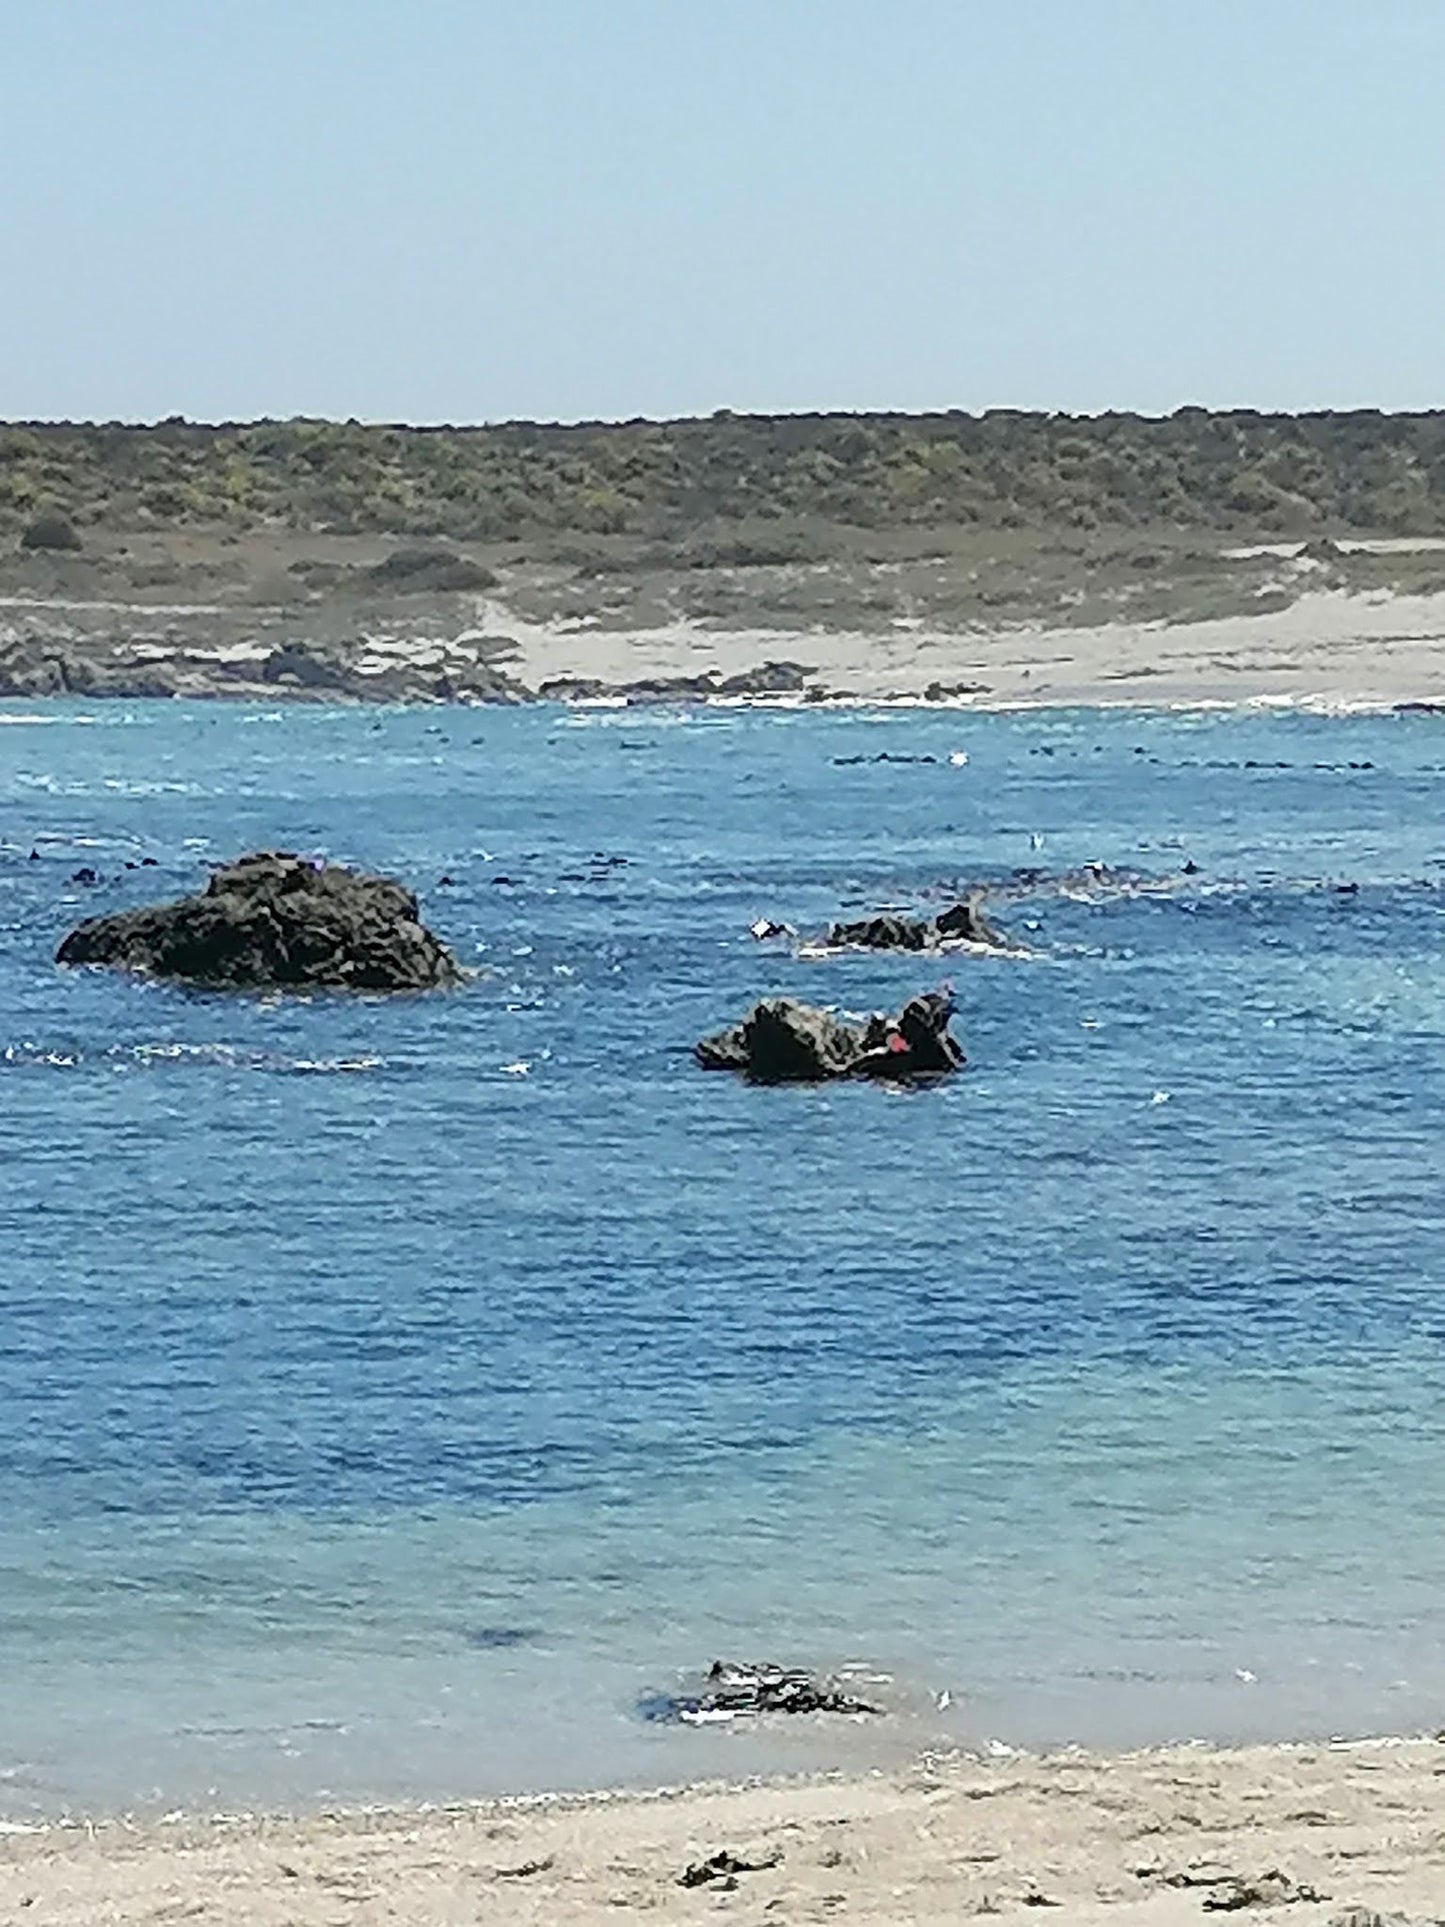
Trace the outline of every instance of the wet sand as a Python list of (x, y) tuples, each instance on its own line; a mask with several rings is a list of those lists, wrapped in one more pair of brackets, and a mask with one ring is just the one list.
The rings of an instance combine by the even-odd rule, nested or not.
[[(888, 1775), (589, 1799), (287, 1819), (254, 1817), (69, 1826), (0, 1835), (0, 1918), (37, 1923), (207, 1922), (302, 1927), (340, 1922), (515, 1923), (517, 1927), (583, 1927), (635, 1917), (664, 1924), (723, 1918), (756, 1923), (842, 1921), (873, 1927), (952, 1922), (976, 1916), (1061, 1919), (1073, 1927), (1174, 1927), (1245, 1908), (1253, 1919), (1369, 1927), (1368, 1910), (1422, 1922), (1445, 1914), (1445, 1830), (1440, 1799), (1445, 1746), (1413, 1742), (1220, 1750), (1187, 1747), (1109, 1758), (1082, 1754), (925, 1762)], [(730, 1856), (710, 1879), (703, 1863)]]

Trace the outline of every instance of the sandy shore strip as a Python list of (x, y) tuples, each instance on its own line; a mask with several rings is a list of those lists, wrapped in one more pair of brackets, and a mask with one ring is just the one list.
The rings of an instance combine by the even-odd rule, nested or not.
[(990, 632), (944, 633), (920, 626), (859, 633), (835, 630), (792, 633), (708, 629), (680, 624), (640, 633), (509, 623), (520, 649), (513, 669), (533, 689), (559, 677), (589, 678), (621, 691), (640, 679), (715, 675), (720, 681), (754, 672), (769, 661), (796, 661), (828, 696), (867, 702), (927, 697), (975, 708), (1096, 705), (1165, 706), (1272, 704), (1388, 708), (1400, 702), (1445, 703), (1445, 596), (1355, 595), (1323, 591), (1302, 596), (1288, 609), (1267, 614), (1167, 624), (1008, 628)]
[(1285, 705), (1333, 710), (1445, 705), (1445, 595), (1309, 589), (1283, 608), (1191, 620), (943, 629), (912, 617), (865, 630), (826, 626), (779, 629), (669, 620), (642, 628), (530, 618), (501, 598), (480, 597), (468, 615), (391, 617), (361, 632), (329, 633), (322, 614), (195, 607), (179, 613), (138, 606), (0, 599), (0, 694), (9, 697), (225, 697), (241, 701), (404, 702), (526, 701), (537, 698), (694, 704), (707, 701), (929, 703), (979, 709), (1094, 706), (1190, 707)]
[(1445, 1746), (1425, 1740), (1220, 1750), (1186, 1746), (1114, 1757), (1081, 1754), (921, 1762), (906, 1771), (862, 1777), (299, 1819), (249, 1816), (7, 1830), (0, 1838), (0, 1919), (33, 1923), (155, 1923), (193, 1920), (250, 1927), (344, 1923), (515, 1923), (517, 1927), (585, 1927), (637, 1916), (659, 1925), (722, 1918), (752, 1923), (843, 1921), (866, 1927), (1051, 1917), (1075, 1927), (1171, 1927), (1241, 1910), (1252, 1919), (1373, 1927), (1371, 1913), (1422, 1923), (1445, 1916)]

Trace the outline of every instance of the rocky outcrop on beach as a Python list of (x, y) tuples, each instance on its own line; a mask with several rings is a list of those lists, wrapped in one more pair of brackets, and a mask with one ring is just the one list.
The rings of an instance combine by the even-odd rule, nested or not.
[(918, 918), (888, 912), (857, 921), (833, 923), (824, 941), (831, 947), (890, 949), (919, 952), (965, 943), (1001, 949), (1008, 947), (1007, 940), (987, 919), (976, 896), (957, 902), (934, 917)]
[(426, 991), (461, 983), (463, 970), (447, 947), (421, 923), (416, 896), (396, 881), (280, 852), (251, 854), (214, 871), (205, 892), (163, 904), (89, 919), (73, 929), (58, 948), (58, 964), (95, 965), (225, 990), (336, 988), (370, 992)]
[(169, 698), (183, 692), (184, 681), (174, 662), (128, 660), (122, 657), (96, 658), (65, 643), (38, 637), (6, 641), (0, 636), (0, 697), (58, 697), (73, 696), (131, 699)]
[(288, 640), (241, 656), (225, 657), (179, 643), (163, 650), (98, 647), (88, 639), (56, 638), (37, 633), (0, 639), (0, 697), (61, 697), (151, 699), (180, 697), (339, 703), (517, 703), (532, 695), (495, 660), (510, 647), (506, 638), (482, 638), (465, 649), (416, 662), (399, 655), (381, 662), (359, 661), (357, 652), (336, 644)]
[(703, 672), (650, 676), (615, 683), (592, 677), (564, 676), (543, 680), (536, 693), (539, 700), (575, 703), (620, 700), (634, 707), (803, 696), (818, 700), (827, 692), (810, 680), (817, 672), (795, 662), (767, 660), (756, 667), (727, 676), (714, 669)]
[(955, 1006), (946, 990), (913, 997), (894, 1017), (876, 1013), (860, 1024), (845, 1022), (828, 1011), (783, 997), (759, 1002), (738, 1025), (704, 1039), (695, 1046), (695, 1058), (702, 1068), (736, 1071), (756, 1083), (817, 1082), (857, 1076), (899, 1081), (942, 1075), (963, 1067), (964, 1052), (948, 1028)]

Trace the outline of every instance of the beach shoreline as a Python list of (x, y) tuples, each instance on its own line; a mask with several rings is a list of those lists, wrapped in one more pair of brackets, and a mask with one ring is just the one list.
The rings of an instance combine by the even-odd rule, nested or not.
[[(81, 558), (12, 560), (0, 574), (0, 697), (163, 697), (310, 703), (916, 704), (988, 711), (1035, 707), (1245, 707), (1253, 704), (1388, 709), (1401, 704), (1445, 705), (1445, 578), (1438, 549), (1421, 537), (1411, 546), (1327, 547), (1330, 557), (1261, 547), (1059, 553), (1042, 541), (1009, 562), (1008, 591), (987, 586), (1002, 562), (988, 542), (946, 578), (899, 576), (897, 565), (669, 570), (661, 565), (601, 577), (559, 563), (507, 564), (489, 589), (391, 594), (376, 579), (383, 545), (330, 538), (339, 560), (316, 560), (320, 540), (272, 533), (238, 554), (202, 537), (124, 545)], [(345, 579), (303, 591), (315, 567)]]
[(878, 1927), (988, 1915), (1022, 1919), (1050, 1907), (1081, 1927), (1181, 1927), (1211, 1911), (1286, 1912), (1301, 1927), (1344, 1918), (1351, 1907), (1429, 1919), (1445, 1896), (1445, 1846), (1437, 1811), (1445, 1753), (1437, 1739), (1392, 1739), (1225, 1749), (1188, 1745), (1134, 1752), (923, 1756), (904, 1770), (412, 1808), (363, 1809), (314, 1815), (254, 1814), (55, 1824), (0, 1832), (0, 1908), (36, 1922), (134, 1922), (195, 1917), (217, 1922), (494, 1921), (585, 1927), (639, 1913), (662, 1924), (724, 1913), (756, 1922), (842, 1919)]

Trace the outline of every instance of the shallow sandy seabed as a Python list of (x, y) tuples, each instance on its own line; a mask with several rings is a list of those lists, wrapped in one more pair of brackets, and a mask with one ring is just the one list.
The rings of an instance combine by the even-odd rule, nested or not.
[[(1424, 1922), (1445, 1913), (1444, 1746), (1418, 1741), (1224, 1750), (1179, 1748), (1111, 1758), (1082, 1754), (923, 1762), (904, 1772), (861, 1778), (312, 1818), (222, 1818), (16, 1831), (0, 1838), (0, 1918), (40, 1922), (373, 1923), (503, 1922), (559, 1927), (640, 1917), (660, 1924), (722, 1918), (751, 1922), (945, 1923), (975, 1916), (1168, 1927), (1247, 1907), (1250, 1920), (1286, 1919), (1300, 1927), (1339, 1919), (1357, 1906)], [(683, 1873), (722, 1852), (748, 1868), (688, 1886)]]

